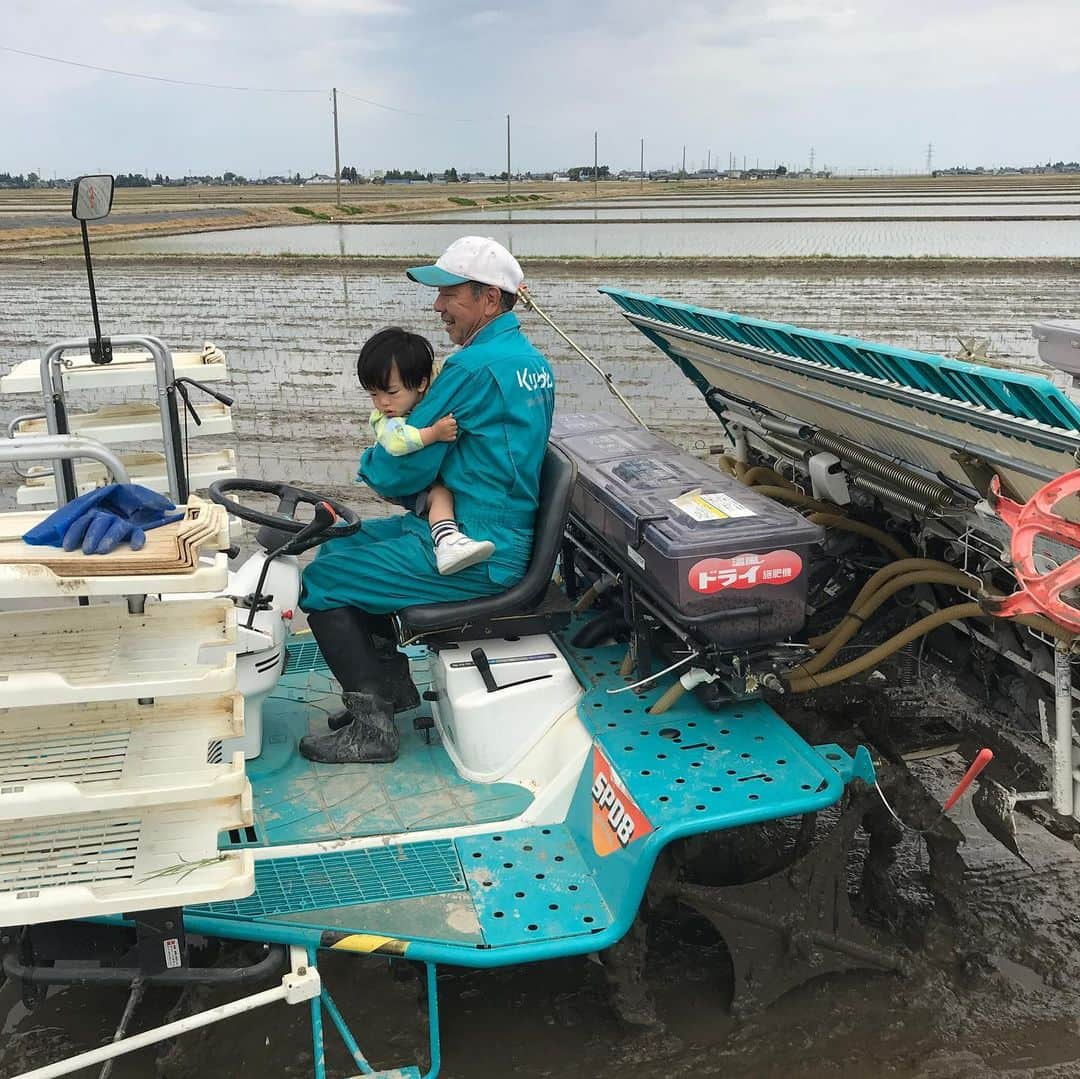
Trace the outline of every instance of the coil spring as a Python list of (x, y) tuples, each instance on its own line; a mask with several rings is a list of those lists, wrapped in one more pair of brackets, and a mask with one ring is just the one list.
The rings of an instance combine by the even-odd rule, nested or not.
[(918, 498), (911, 494), (899, 491), (885, 483), (873, 477), (862, 475), (856, 475), (852, 481), (854, 486), (917, 513), (930, 513), (939, 506)]
[(896, 485), (930, 505), (948, 506), (954, 502), (953, 493), (948, 487), (917, 475), (909, 470), (828, 432), (818, 431), (812, 439), (815, 446), (827, 450), (888, 482)]

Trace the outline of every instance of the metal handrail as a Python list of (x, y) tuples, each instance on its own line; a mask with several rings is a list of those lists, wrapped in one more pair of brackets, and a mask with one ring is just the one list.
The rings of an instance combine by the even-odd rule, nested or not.
[[(180, 433), (173, 364), (171, 352), (159, 338), (148, 335), (115, 335), (110, 340), (114, 347), (143, 347), (149, 351), (154, 363), (162, 425), (166, 471), (171, 496), (177, 504), (186, 502), (188, 495), (187, 478), (181, 468)], [(66, 426), (66, 403), (61, 359), (64, 352), (87, 348), (86, 339), (70, 339), (52, 344), (41, 360), (41, 387), (48, 429), (51, 435), (68, 434), (61, 426)], [(58, 506), (64, 505), (77, 495), (70, 465), (56, 470), (54, 476)]]
[(0, 439), (0, 463), (13, 463), (17, 461), (38, 460), (68, 461), (78, 458), (89, 458), (97, 461), (105, 466), (116, 483), (130, 483), (129, 473), (120, 458), (101, 442), (84, 436), (60, 435), (42, 435), (38, 436), (16, 436), (5, 442)]
[[(46, 418), (46, 414), (42, 412), (36, 412), (19, 415), (13, 418), (7, 425), (7, 438), (17, 438), (17, 428), (24, 422)], [(30, 479), (32, 474), (23, 470), (18, 463), (13, 461), (12, 468), (21, 479)], [(37, 474), (46, 478), (54, 474), (54, 470), (50, 469)]]

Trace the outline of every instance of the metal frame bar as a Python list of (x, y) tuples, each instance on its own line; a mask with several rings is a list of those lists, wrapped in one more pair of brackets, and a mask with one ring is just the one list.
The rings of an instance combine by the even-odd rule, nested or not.
[(21, 1074), (17, 1079), (55, 1079), (110, 1060), (183, 1034), (282, 1000), (292, 1004), (310, 999), (318, 1006), (320, 983), (317, 968), (305, 962), (305, 952), (298, 948), (291, 948), (291, 970), (283, 977), (281, 985), (121, 1039), (100, 1047)]
[[(175, 378), (171, 352), (160, 339), (147, 335), (121, 335), (110, 338), (114, 346), (141, 346), (149, 351), (154, 362), (159, 406), (161, 416), (165, 461), (170, 493), (174, 501), (179, 504), (186, 502), (189, 494), (187, 477), (183, 470), (180, 440), (179, 412), (176, 401)], [(41, 361), (41, 385), (48, 431), (53, 435), (66, 435), (66, 397), (61, 363), (63, 352), (87, 348), (85, 339), (70, 339), (50, 345)], [(77, 495), (71, 465), (63, 466), (55, 472), (57, 507), (63, 506)]]
[[(346, 1048), (362, 1075), (384, 1075), (382, 1071), (376, 1072), (367, 1059), (328, 991), (323, 984), (319, 995), (310, 1000), (313, 1045), (314, 1079), (326, 1079), (324, 1028), (322, 1013), (324, 1007)], [(425, 961), (430, 1067), (422, 1079), (436, 1079), (441, 1067), (441, 1043), (436, 963)], [(308, 964), (310, 969), (317, 970), (317, 948), (310, 945), (307, 949)]]
[(29, 460), (53, 460), (58, 492), (61, 485), (61, 472), (55, 468), (56, 462), (69, 462), (73, 459), (83, 457), (95, 460), (104, 465), (117, 483), (129, 483), (128, 471), (118, 456), (102, 443), (85, 436), (62, 435), (17, 436), (6, 442), (0, 440), (0, 463), (12, 463)]

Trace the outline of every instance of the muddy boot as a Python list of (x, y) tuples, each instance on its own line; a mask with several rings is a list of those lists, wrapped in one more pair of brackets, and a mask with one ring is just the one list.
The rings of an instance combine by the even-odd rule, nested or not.
[[(380, 647), (380, 656), (382, 669), (381, 690), (382, 695), (392, 702), (394, 714), (420, 707), (420, 699), (416, 687), (411, 678), (408, 660), (406, 656), (391, 645), (391, 651), (384, 654)], [(328, 725), (331, 731), (339, 730), (354, 719), (347, 708), (330, 715)]]
[(354, 717), (353, 722), (330, 734), (322, 736), (306, 735), (299, 742), (300, 753), (309, 760), (321, 763), (389, 763), (397, 759), (399, 746), (399, 734), (394, 723), (392, 703), (381, 695), (381, 687), (375, 692), (363, 690), (346, 692), (342, 695), (347, 712)]

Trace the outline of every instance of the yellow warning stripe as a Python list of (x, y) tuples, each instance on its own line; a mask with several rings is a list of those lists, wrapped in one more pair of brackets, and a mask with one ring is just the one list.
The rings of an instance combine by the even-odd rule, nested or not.
[(389, 937), (371, 934), (349, 934), (330, 945), (331, 949), (356, 953), (368, 954), (405, 955), (409, 946), (409, 942)]
[(709, 513), (713, 516), (719, 518), (726, 518), (730, 516), (699, 495), (693, 497), (693, 502)]

